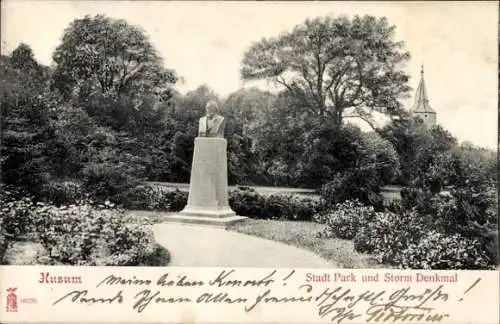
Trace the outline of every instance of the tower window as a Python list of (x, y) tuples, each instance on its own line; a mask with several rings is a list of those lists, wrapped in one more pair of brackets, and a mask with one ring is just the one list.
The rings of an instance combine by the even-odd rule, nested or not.
[(425, 114), (425, 118), (429, 117), (427, 116), (429, 115)]

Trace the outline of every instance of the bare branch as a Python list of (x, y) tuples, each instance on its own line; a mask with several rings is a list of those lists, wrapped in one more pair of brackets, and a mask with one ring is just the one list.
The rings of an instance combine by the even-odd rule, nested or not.
[(313, 83), (309, 78), (309, 74), (307, 71), (307, 67), (302, 66), (302, 76), (308, 85), (309, 89), (311, 92), (313, 99), (316, 103), (317, 104), (319, 109), (322, 110), (323, 103), (319, 100), (321, 99), (317, 97), (322, 95), (318, 92), (316, 96), (314, 92), (314, 87)]

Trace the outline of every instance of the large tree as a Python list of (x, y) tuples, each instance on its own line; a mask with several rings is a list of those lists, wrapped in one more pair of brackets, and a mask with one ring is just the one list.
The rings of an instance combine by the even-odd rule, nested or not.
[[(75, 19), (65, 30), (60, 44), (53, 53), (53, 58), (56, 64), (52, 79), (53, 88), (59, 90), (64, 98), (64, 104), (58, 106), (56, 116), (63, 126), (62, 120), (72, 125), (78, 125), (80, 119), (89, 117), (92, 125), (100, 129), (118, 142), (109, 147), (124, 156), (135, 156), (130, 160), (141, 159), (140, 164), (146, 168), (146, 176), (150, 178), (165, 177), (169, 167), (168, 163), (158, 163), (167, 160), (162, 149), (165, 128), (167, 128), (167, 114), (171, 106), (173, 94), (173, 86), (177, 78), (174, 71), (166, 68), (162, 59), (143, 30), (121, 19), (115, 19), (100, 15)], [(88, 147), (95, 131), (89, 128), (87, 135), (76, 132), (77, 136), (71, 133), (68, 128), (58, 127), (59, 134), (68, 151), (73, 152), (76, 144), (83, 143)], [(80, 155), (72, 154), (75, 159), (81, 161), (79, 169), (96, 162), (100, 157), (89, 150), (82, 150), (87, 159), (79, 159)], [(107, 160), (106, 167), (117, 170), (111, 160)]]
[(53, 135), (48, 125), (48, 108), (44, 101), (47, 77), (47, 68), (37, 63), (30, 47), (25, 44), (21, 44), (8, 56), (0, 56), (0, 100), (0, 108), (1, 152), (1, 179), (3, 183), (19, 185), (34, 190), (45, 182), (50, 171), (50, 164), (49, 157), (52, 152), (51, 142)]
[(410, 57), (402, 42), (394, 40), (395, 27), (389, 24), (386, 18), (378, 18), (371, 16), (355, 16), (352, 20), (345, 17), (329, 17), (308, 19), (302, 24), (298, 25), (290, 32), (283, 33), (279, 37), (263, 39), (253, 44), (243, 56), (241, 73), (244, 80), (266, 79), (274, 81), (282, 86), (308, 109), (310, 114), (322, 121), (328, 120), (340, 125), (345, 116), (361, 118), (372, 125), (371, 112), (375, 110), (391, 115), (398, 113), (401, 107), (400, 99), (407, 94), (409, 89), (407, 85), (408, 77), (402, 70), (403, 65)]
[(402, 175), (398, 181), (406, 185), (410, 184), (415, 181), (418, 177), (427, 172), (429, 167), (437, 156), (442, 153), (450, 150), (457, 146), (457, 140), (446, 130), (439, 125), (428, 128), (419, 118), (412, 117), (409, 113), (404, 113), (401, 118), (386, 125), (379, 132), (383, 138), (391, 142), (398, 154), (400, 159)]
[(114, 19), (101, 15), (93, 17), (87, 16), (81, 19), (75, 19), (65, 31), (61, 43), (54, 52), (53, 58), (57, 65), (54, 75), (54, 86), (67, 95), (77, 92), (82, 92), (86, 95), (96, 92), (114, 97), (124, 94), (133, 96), (139, 106), (141, 101), (138, 97), (145, 95), (152, 95), (164, 100), (171, 96), (170, 87), (176, 80), (175, 72), (164, 68), (162, 60), (154, 48), (144, 31), (137, 27), (132, 25), (121, 19)]

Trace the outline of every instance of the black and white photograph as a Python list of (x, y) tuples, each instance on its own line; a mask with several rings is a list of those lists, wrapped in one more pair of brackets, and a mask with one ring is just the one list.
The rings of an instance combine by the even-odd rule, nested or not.
[[(498, 270), (498, 193), (497, 189), (498, 105), (498, 2), (412, 2), (256, 1), (83, 1), (9, 0), (1, 2), (0, 112), (1, 118), (0, 257), (1, 265), (78, 266), (302, 268), (451, 270)], [(48, 274), (39, 280), (54, 280)]]

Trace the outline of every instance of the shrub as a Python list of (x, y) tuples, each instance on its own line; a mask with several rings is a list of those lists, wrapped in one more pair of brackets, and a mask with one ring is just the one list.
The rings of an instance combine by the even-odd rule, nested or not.
[(263, 196), (263, 204), (262, 208), (260, 212), (261, 218), (266, 219), (288, 219), (294, 217), (294, 205), (292, 205), (293, 198), (290, 196), (285, 196), (274, 194), (267, 196)]
[(170, 202), (170, 211), (180, 211), (186, 206), (188, 198), (188, 194), (181, 191), (177, 189), (173, 191), (166, 191), (165, 194), (167, 198)]
[(167, 211), (171, 211), (173, 212), (182, 210), (187, 202), (187, 194), (180, 191), (178, 189), (172, 190), (161, 188), (141, 185), (131, 189), (120, 195), (118, 199), (119, 203), (126, 209), (138, 210), (141, 209), (146, 210)]
[(324, 213), (327, 209), (327, 205), (325, 201), (321, 199), (310, 197), (290, 196), (290, 203), (292, 207), (292, 215), (286, 219), (293, 220), (312, 221), (315, 215)]
[(359, 164), (365, 166), (371, 165), (375, 170), (382, 184), (389, 184), (399, 176), (400, 176), (400, 170), (399, 157), (392, 143), (385, 139), (375, 132), (364, 132), (360, 134), (361, 140), (362, 138), (363, 150), (362, 158)]
[(426, 206), (426, 204), (432, 196), (430, 192), (421, 188), (403, 187), (401, 190), (401, 204), (405, 210), (411, 210), (421, 206)]
[(299, 153), (301, 155), (293, 154), (294, 159), (300, 158), (293, 162), (297, 164), (297, 172), (294, 177), (298, 179), (298, 185), (313, 188), (318, 188), (335, 178), (337, 173), (357, 167), (364, 160), (366, 148), (362, 138), (362, 132), (359, 127), (349, 124), (339, 126), (332, 123), (322, 123), (318, 125), (311, 125), (312, 128), (307, 132), (301, 130), (300, 135), (293, 138), (293, 142), (299, 142), (301, 146)]
[(83, 179), (83, 185), (86, 191), (90, 193), (94, 199), (100, 201), (111, 200), (116, 203), (118, 203), (118, 198), (117, 196), (137, 186), (139, 181), (129, 173), (126, 166), (122, 164), (115, 165), (111, 163), (90, 163), (84, 167), (82, 171)]
[(87, 195), (83, 192), (82, 188), (78, 183), (67, 181), (63, 182), (50, 182), (42, 187), (41, 191), (38, 196), (39, 199), (52, 204), (58, 205), (65, 205), (74, 204), (78, 202), (87, 198)]
[(342, 202), (346, 200), (358, 200), (363, 203), (378, 206), (383, 205), (383, 197), (380, 193), (380, 178), (377, 171), (374, 166), (367, 166), (349, 170), (342, 174), (338, 174), (333, 180), (322, 187), (321, 195), (329, 204), (334, 205)]
[(357, 233), (354, 239), (354, 243), (355, 249), (361, 252), (373, 253), (378, 261), (382, 263), (398, 264), (398, 254), (403, 249), (411, 242), (417, 242), (423, 234), (432, 226), (432, 222), (428, 219), (422, 218), (416, 213), (405, 213), (400, 215), (392, 212), (377, 212), (370, 222)]
[(423, 170), (428, 169), (428, 164), (439, 151), (453, 146), (454, 139), (450, 135), (440, 130), (436, 132), (426, 126), (416, 119), (409, 116), (402, 116), (403, 118), (388, 124), (381, 130), (382, 137), (386, 139), (392, 143), (399, 156), (401, 175), (397, 183), (408, 184)]
[(229, 196), (229, 203), (232, 209), (239, 215), (244, 216), (248, 216), (254, 218), (263, 218), (265, 206), (265, 200), (263, 196), (259, 194), (252, 188), (244, 190), (234, 190), (230, 191)]
[(246, 189), (242, 190), (238, 189), (230, 192), (229, 201), (231, 208), (239, 215), (262, 219), (281, 219), (303, 221), (312, 221), (314, 215), (322, 212), (326, 208), (326, 204), (323, 200), (310, 197), (306, 197), (294, 195), (288, 195), (274, 194), (267, 196), (261, 195), (253, 189)]
[(19, 198), (19, 193), (15, 190), (5, 190), (2, 195), (0, 201), (0, 219), (2, 219), (2, 228), (5, 234), (15, 239), (17, 239), (33, 232), (33, 213), (35, 209), (35, 205), (32, 199), (28, 197)]
[(40, 243), (44, 249), (44, 253), (38, 256), (38, 262), (42, 264), (92, 265), (138, 266), (144, 263), (156, 253), (158, 248), (155, 244), (152, 232), (146, 228), (138, 225), (126, 224), (123, 218), (123, 210), (96, 208), (89, 205), (73, 205), (68, 207), (43, 206), (38, 208), (35, 222)]
[[(434, 228), (438, 229), (443, 232), (451, 234), (457, 234), (483, 241), (481, 237), (483, 232), (487, 231), (497, 223), (497, 214), (492, 210), (496, 209), (496, 192), (493, 188), (489, 190), (481, 191), (473, 187), (460, 187), (454, 188), (434, 194), (431, 191), (424, 188), (405, 188), (402, 192), (402, 205), (407, 210), (413, 210), (421, 215), (427, 215), (432, 216)], [(489, 227), (485, 231), (481, 227)], [(485, 240), (484, 244), (490, 244)]]
[(415, 212), (405, 213), (401, 215), (390, 212), (376, 213), (374, 218), (364, 227), (360, 228), (354, 239), (354, 246), (357, 251), (371, 253), (381, 263), (389, 263), (403, 268), (424, 269), (483, 269), (488, 267), (493, 263), (484, 248), (477, 240), (465, 238), (459, 234), (449, 234), (441, 232), (435, 229), (435, 223), (431, 216), (420, 215)]
[(283, 195), (275, 194), (265, 197), (264, 196), (265, 204), (265, 211), (264, 218), (293, 220), (302, 221), (312, 221), (316, 214), (324, 212), (326, 205), (325, 201), (315, 198), (293, 195)]
[[(273, 194), (266, 196), (260, 194), (253, 189), (248, 187), (239, 187), (241, 188), (229, 191), (229, 203), (232, 209), (239, 215), (262, 219), (280, 219), (308, 221), (312, 220), (314, 215), (319, 213), (326, 209), (326, 205), (324, 201), (316, 198), (290, 195)], [(147, 186), (138, 186), (120, 195), (118, 200), (124, 208), (131, 209), (137, 209), (156, 210), (176, 212), (182, 210), (187, 203), (188, 194), (180, 191), (161, 188), (154, 188)]]
[(398, 256), (398, 265), (403, 268), (422, 269), (483, 269), (488, 267), (489, 261), (479, 242), (465, 238), (458, 234), (448, 235), (432, 230), (425, 233), (417, 243), (410, 243)]
[(316, 220), (325, 224), (325, 228), (320, 234), (320, 236), (329, 238), (334, 237), (345, 239), (350, 239), (354, 238), (356, 234), (362, 227), (366, 227), (374, 216), (375, 212), (373, 207), (364, 205), (356, 200), (354, 201), (346, 201), (340, 204), (338, 204), (328, 213), (315, 218)]

